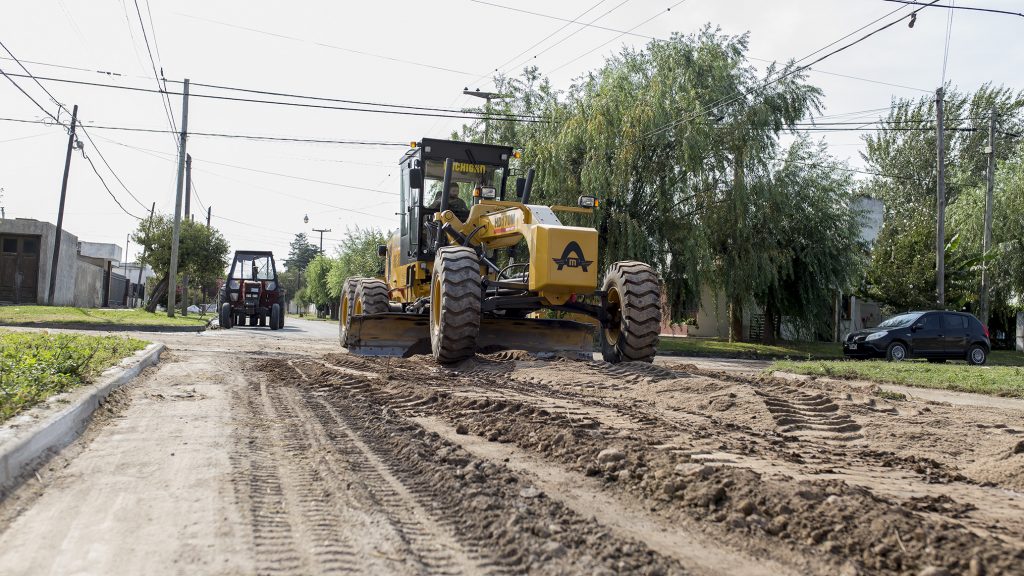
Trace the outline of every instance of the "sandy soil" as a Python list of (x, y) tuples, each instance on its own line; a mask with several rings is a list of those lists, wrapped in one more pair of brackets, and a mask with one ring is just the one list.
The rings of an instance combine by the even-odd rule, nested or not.
[(764, 574), (1024, 574), (1024, 412), (1017, 406), (882, 400), (866, 386), (782, 380), (676, 362), (652, 365), (538, 359), (522, 353), (500, 353), (441, 368), (428, 358), (364, 359), (336, 351), (331, 325), (296, 321), (286, 332), (243, 330), (167, 336), (171, 356), (123, 394), (89, 432), (0, 505), (0, 563), (5, 574), (264, 573), (299, 574), (353, 573)]

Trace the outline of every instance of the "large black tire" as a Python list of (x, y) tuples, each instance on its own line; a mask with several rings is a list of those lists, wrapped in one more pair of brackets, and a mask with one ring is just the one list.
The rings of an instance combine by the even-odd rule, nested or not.
[(634, 261), (620, 261), (612, 264), (606, 273), (603, 288), (607, 295), (609, 320), (602, 326), (601, 335), (602, 353), (605, 361), (615, 363), (626, 361), (652, 362), (656, 353), (662, 323), (660, 281), (652, 268), (646, 264)]
[(356, 286), (352, 315), (376, 314), (389, 312), (389, 298), (387, 285), (382, 280), (371, 278), (365, 278), (360, 280)]
[(282, 312), (280, 304), (276, 303), (271, 305), (270, 318), (270, 322), (269, 322), (271, 330), (278, 330), (281, 326), (281, 322)]
[(278, 329), (283, 329), (283, 328), (285, 324), (285, 320), (287, 313), (286, 309), (282, 306), (282, 313), (281, 311), (278, 327)]
[(355, 297), (355, 291), (361, 278), (352, 278), (346, 279), (343, 284), (340, 296), (339, 309), (339, 338), (342, 347), (345, 347), (346, 339), (350, 327), (350, 323)]
[(887, 360), (893, 362), (900, 362), (906, 359), (909, 355), (909, 351), (906, 344), (898, 341), (892, 343), (887, 347), (886, 354)]
[(966, 359), (968, 364), (980, 366), (980, 365), (984, 365), (987, 360), (988, 352), (984, 346), (978, 344), (974, 344), (967, 350)]
[(436, 253), (431, 282), (430, 309), (430, 327), (432, 351), (435, 359), (442, 363), (452, 363), (475, 355), (477, 339), (480, 330), (482, 293), (480, 265), (478, 255), (473, 248), (452, 246), (442, 248)]
[(226, 302), (221, 304), (219, 314), (219, 319), (220, 327), (224, 329), (230, 329), (233, 324), (232, 320), (233, 315), (230, 303)]

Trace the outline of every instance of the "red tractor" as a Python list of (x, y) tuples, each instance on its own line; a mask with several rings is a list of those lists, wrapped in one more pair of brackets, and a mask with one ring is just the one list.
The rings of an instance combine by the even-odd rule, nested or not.
[(278, 280), (272, 252), (266, 251), (236, 251), (232, 265), (220, 293), (219, 323), (221, 327), (226, 329), (235, 326), (245, 326), (247, 319), (250, 326), (269, 326), (273, 331), (284, 327), (284, 312), (285, 292)]

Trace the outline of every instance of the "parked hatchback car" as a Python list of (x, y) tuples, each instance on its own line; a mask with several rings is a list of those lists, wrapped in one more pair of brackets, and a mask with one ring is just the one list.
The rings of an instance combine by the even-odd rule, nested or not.
[(891, 361), (901, 361), (908, 358), (925, 358), (932, 362), (941, 362), (954, 359), (962, 359), (973, 365), (984, 365), (991, 347), (989, 331), (976, 317), (968, 313), (943, 311), (916, 311), (895, 316), (872, 328), (853, 332), (847, 335), (843, 343), (843, 355), (854, 358), (884, 357)]

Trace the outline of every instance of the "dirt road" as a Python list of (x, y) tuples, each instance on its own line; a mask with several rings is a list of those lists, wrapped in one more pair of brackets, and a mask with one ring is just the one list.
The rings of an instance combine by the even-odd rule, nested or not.
[(484, 356), (443, 368), (426, 358), (375, 360), (339, 353), (331, 324), (293, 321), (285, 331), (234, 330), (162, 337), (171, 350), (167, 359), (115, 399), (81, 440), (61, 454), (0, 506), (0, 563), (5, 574), (270, 573), (293, 574), (359, 573), (782, 574), (1024, 574), (1024, 410), (882, 399), (865, 387), (777, 381), (679, 363), (652, 365), (540, 360), (518, 352)]

